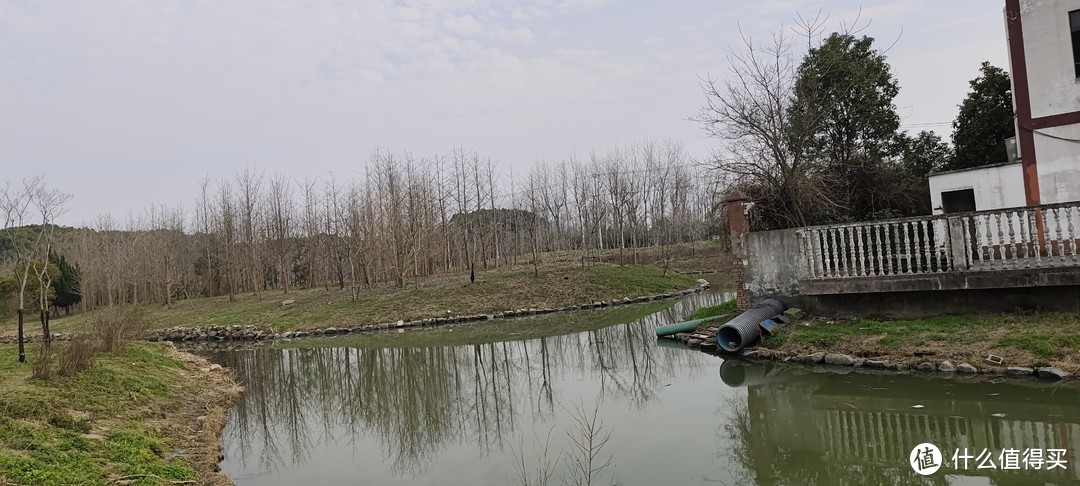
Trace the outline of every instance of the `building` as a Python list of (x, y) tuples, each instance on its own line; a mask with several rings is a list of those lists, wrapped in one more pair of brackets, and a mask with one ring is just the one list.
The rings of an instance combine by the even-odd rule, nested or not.
[(1080, 201), (1080, 0), (1006, 0), (1005, 12), (1016, 124), (1016, 160), (1008, 163), (937, 174), (930, 177), (931, 199), (935, 214), (996, 209)]

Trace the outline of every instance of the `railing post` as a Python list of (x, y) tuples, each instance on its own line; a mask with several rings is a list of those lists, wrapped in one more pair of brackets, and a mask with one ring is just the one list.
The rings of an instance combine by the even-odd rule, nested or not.
[(952, 271), (965, 271), (970, 269), (969, 259), (968, 257), (970, 250), (966, 242), (971, 240), (966, 235), (969, 231), (969, 227), (962, 217), (948, 217), (947, 222), (949, 237), (949, 259), (952, 263)]

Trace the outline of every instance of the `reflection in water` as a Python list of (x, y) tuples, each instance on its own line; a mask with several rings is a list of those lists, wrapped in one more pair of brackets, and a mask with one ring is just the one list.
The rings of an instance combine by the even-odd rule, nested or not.
[[(313, 461), (313, 455), (328, 448), (348, 448), (352, 456), (363, 453), (363, 443), (373, 439), (394, 476), (403, 478), (424, 472), (439, 452), (453, 446), (466, 446), (481, 458), (506, 449), (515, 437), (532, 432), (536, 423), (550, 422), (563, 405), (594, 397), (628, 403), (634, 408), (646, 407), (656, 396), (658, 384), (714, 358), (698, 353), (671, 351), (660, 353), (655, 344), (654, 328), (684, 318), (695, 309), (724, 302), (730, 295), (706, 293), (693, 295), (660, 312), (627, 323), (581, 333), (521, 341), (450, 347), (257, 349), (215, 353), (210, 357), (235, 371), (248, 390), (234, 412), (225, 432), (226, 470), (242, 483), (243, 478), (296, 468)], [(589, 394), (579, 392), (576, 382), (596, 383), (597, 389)], [(605, 310), (588, 314), (602, 320)]]
[[(895, 485), (956, 484), (1080, 484), (1074, 455), (1080, 453), (1080, 391), (1075, 387), (946, 379), (756, 364), (721, 359), (696, 351), (658, 347), (653, 328), (682, 319), (698, 306), (720, 304), (724, 296), (702, 293), (655, 314), (624, 323), (578, 333), (523, 340), (457, 346), (264, 348), (216, 353), (210, 357), (236, 371), (248, 391), (231, 415), (223, 440), (227, 456), (222, 469), (240, 484), (505, 484), (512, 481), (516, 452), (532, 467), (540, 453), (526, 445), (550, 431), (556, 457), (571, 427), (566, 408), (598, 406), (601, 420), (614, 432), (610, 449), (621, 484)], [(1006, 448), (1068, 449), (1069, 469), (1014, 471), (945, 468), (927, 479), (914, 473), (907, 461), (911, 448), (922, 442), (935, 443), (949, 458), (957, 447), (997, 453)], [(626, 309), (546, 317), (531, 322), (544, 327), (550, 318), (576, 326), (575, 319), (601, 324)]]
[[(842, 484), (914, 485), (963, 483), (1004, 485), (1021, 484), (1075, 484), (1080, 478), (1073, 455), (1080, 452), (1080, 390), (1066, 386), (1045, 386), (1034, 383), (961, 382), (942, 378), (855, 373), (837, 374), (784, 366), (726, 361), (721, 370), (722, 381), (732, 386), (745, 386), (745, 407), (729, 414), (725, 428), (732, 438), (732, 455), (747, 474), (748, 482), (763, 485)], [(1002, 470), (998, 455), (1005, 449), (1068, 449), (1068, 469), (1036, 469)], [(950, 463), (930, 479), (916, 474), (905, 460), (912, 449), (923, 441), (937, 445)], [(992, 451), (996, 468), (978, 469), (977, 460), (957, 471), (950, 459), (954, 451), (965, 448), (977, 456), (984, 448)]]

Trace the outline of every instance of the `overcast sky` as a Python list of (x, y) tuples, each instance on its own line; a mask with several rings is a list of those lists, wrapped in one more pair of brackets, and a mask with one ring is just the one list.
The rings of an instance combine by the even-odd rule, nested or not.
[(813, 16), (820, 7), (831, 16), (830, 28), (854, 19), (859, 8), (880, 48), (896, 43), (887, 54), (902, 87), (897, 102), (904, 127), (934, 129), (947, 137), (959, 104), (983, 60), (1008, 67), (1001, 0), (816, 1), (677, 0), (673, 1), (551, 0), (523, 3), (495, 0), (426, 0), (411, 2), (328, 0), (198, 0), (108, 1), (0, 0), (0, 181), (17, 182), (25, 176), (44, 174), (49, 185), (76, 194), (62, 222), (74, 225), (105, 211), (121, 217), (150, 203), (192, 202), (200, 179), (229, 177), (249, 165), (299, 178), (334, 173), (347, 178), (362, 170), (373, 148), (412, 151), (417, 156), (444, 153), (457, 146), (475, 150), (518, 172), (540, 159), (552, 160), (647, 138), (681, 140), (693, 155), (704, 158), (717, 142), (705, 139), (699, 126), (686, 120), (703, 102), (698, 77), (726, 72), (725, 49), (737, 43), (739, 27), (756, 36), (791, 22), (797, 13)]

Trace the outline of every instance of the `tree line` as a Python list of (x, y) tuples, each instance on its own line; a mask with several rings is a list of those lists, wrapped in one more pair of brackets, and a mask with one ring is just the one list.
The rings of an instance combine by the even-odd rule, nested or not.
[[(320, 287), (348, 290), (353, 296), (380, 285), (407, 286), (436, 274), (480, 272), (506, 266), (539, 265), (545, 252), (569, 252), (584, 262), (594, 261), (602, 251), (615, 251), (623, 262), (635, 262), (639, 248), (702, 240), (709, 231), (716, 188), (709, 171), (695, 162), (678, 142), (644, 141), (577, 158), (535, 163), (524, 176), (500, 171), (493, 160), (462, 148), (431, 157), (416, 157), (409, 153), (375, 150), (357, 177), (344, 179), (334, 174), (297, 180), (248, 168), (227, 179), (201, 181), (191, 202), (174, 206), (154, 204), (123, 219), (105, 214), (83, 227), (55, 230), (51, 246), (77, 267), (82, 309), (128, 303), (173, 305), (176, 299), (200, 296), (227, 296)], [(15, 219), (7, 227), (21, 226)]]
[(954, 122), (951, 146), (934, 132), (924, 130), (914, 135), (902, 129), (895, 101), (900, 86), (883, 50), (876, 47), (874, 38), (864, 35), (858, 21), (826, 36), (822, 17), (808, 19), (800, 17), (793, 29), (777, 29), (765, 42), (744, 36), (742, 45), (730, 50), (728, 72), (723, 79), (708, 77), (701, 82), (706, 102), (693, 117), (709, 135), (723, 142), (713, 158), (715, 166), (733, 179), (732, 187), (756, 203), (751, 214), (752, 229), (763, 230), (931, 214), (928, 179), (933, 172), (966, 168), (1006, 161), (1005, 139), (1013, 136), (1013, 111), (1008, 73), (985, 62)]

